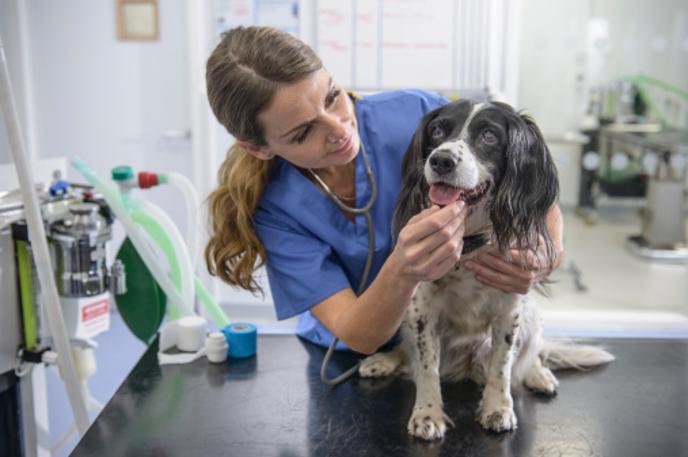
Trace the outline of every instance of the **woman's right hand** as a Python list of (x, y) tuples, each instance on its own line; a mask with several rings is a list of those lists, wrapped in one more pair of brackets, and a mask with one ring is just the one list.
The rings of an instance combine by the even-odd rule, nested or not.
[(463, 245), (464, 223), (466, 212), (464, 201), (460, 201), (441, 208), (436, 205), (422, 211), (410, 219), (400, 232), (392, 255), (400, 267), (401, 274), (413, 281), (431, 281), (439, 279), (457, 263), (460, 258)]

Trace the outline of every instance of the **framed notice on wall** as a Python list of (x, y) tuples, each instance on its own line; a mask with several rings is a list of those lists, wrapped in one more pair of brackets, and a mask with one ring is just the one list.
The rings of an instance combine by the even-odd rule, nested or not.
[(157, 0), (116, 0), (117, 32), (118, 39), (123, 40), (159, 40), (159, 35), (158, 3)]

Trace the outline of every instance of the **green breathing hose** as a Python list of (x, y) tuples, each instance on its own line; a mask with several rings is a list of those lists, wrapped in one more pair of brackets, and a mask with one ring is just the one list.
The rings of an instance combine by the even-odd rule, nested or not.
[(204, 286), (198, 277), (194, 277), (195, 291), (210, 316), (219, 328), (223, 328), (227, 326), (231, 323), (221, 308)]
[[(141, 225), (144, 229), (162, 250), (168, 259), (170, 267), (170, 272), (173, 281), (178, 290), (181, 290), (181, 271), (177, 255), (169, 236), (162, 227), (159, 222), (147, 214), (137, 211), (131, 214), (134, 221)], [(223, 328), (231, 323), (226, 315), (201, 282), (198, 277), (194, 277), (194, 289), (204, 307), (212, 319), (219, 328)], [(168, 315), (170, 319), (176, 319), (180, 316), (180, 312), (172, 302)]]
[(626, 77), (625, 79), (635, 84), (635, 85), (642, 100), (660, 123), (663, 129), (667, 128), (668, 122), (649, 93), (649, 86), (655, 86), (667, 92), (671, 93), (688, 102), (688, 92), (685, 91), (664, 81), (641, 74), (636, 76)]
[[(153, 218), (147, 214), (139, 211), (134, 211), (130, 213), (132, 220), (141, 226), (163, 251), (168, 259), (171, 279), (177, 290), (181, 293), (181, 271), (176, 253), (169, 237), (158, 222)], [(168, 316), (170, 320), (175, 320), (181, 317), (181, 312), (172, 300), (168, 300)]]

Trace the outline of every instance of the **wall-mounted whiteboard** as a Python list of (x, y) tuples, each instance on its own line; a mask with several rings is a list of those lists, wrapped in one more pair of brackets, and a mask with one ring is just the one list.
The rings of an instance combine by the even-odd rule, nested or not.
[(517, 33), (514, 0), (314, 0), (314, 30), (311, 44), (322, 58), (325, 65), (338, 81), (345, 86), (361, 90), (373, 90), (415, 87), (444, 91), (483, 90), (504, 95), (517, 72), (509, 63), (516, 60), (510, 54), (515, 48)]
[(354, 47), (354, 29), (355, 23), (353, 1), (337, 1), (330, 0), (317, 2), (316, 31), (317, 42), (314, 48), (320, 56), (329, 72), (342, 84), (349, 87), (357, 57)]

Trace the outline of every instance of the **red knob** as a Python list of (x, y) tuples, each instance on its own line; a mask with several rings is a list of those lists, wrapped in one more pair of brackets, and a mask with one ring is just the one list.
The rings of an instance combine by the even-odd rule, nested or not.
[(146, 189), (155, 186), (159, 184), (157, 174), (149, 172), (139, 172), (138, 175), (139, 188)]

